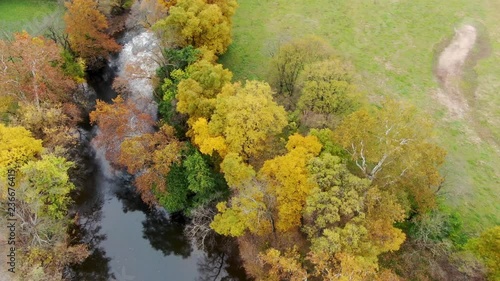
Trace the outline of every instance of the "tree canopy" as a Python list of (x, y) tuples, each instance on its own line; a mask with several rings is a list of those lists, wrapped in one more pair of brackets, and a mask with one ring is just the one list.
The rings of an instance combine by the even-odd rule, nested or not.
[(92, 66), (100, 59), (104, 59), (111, 53), (120, 50), (120, 46), (106, 32), (108, 25), (105, 15), (99, 11), (97, 2), (93, 0), (75, 0), (65, 3), (67, 10), (64, 16), (64, 20), (66, 24), (66, 31), (69, 35), (70, 48), (79, 56), (85, 59), (88, 65)]
[(175, 5), (169, 8), (169, 16), (157, 22), (154, 28), (160, 33), (162, 38), (170, 45), (178, 47), (184, 47), (191, 45), (197, 48), (204, 46), (218, 54), (223, 54), (231, 42), (231, 18), (235, 11), (237, 5), (235, 0), (216, 1), (202, 0), (178, 0)]

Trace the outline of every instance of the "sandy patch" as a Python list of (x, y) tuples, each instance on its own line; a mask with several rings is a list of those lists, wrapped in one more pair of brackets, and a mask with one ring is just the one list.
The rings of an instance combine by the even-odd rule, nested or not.
[(438, 90), (435, 95), (438, 101), (448, 108), (451, 114), (459, 118), (463, 118), (469, 109), (469, 105), (460, 90), (460, 86), (464, 64), (470, 52), (475, 46), (477, 39), (477, 32), (476, 28), (470, 25), (465, 25), (458, 29), (455, 30), (455, 35), (451, 42), (444, 50), (439, 57), (436, 70), (436, 75), (439, 80), (442, 88)]

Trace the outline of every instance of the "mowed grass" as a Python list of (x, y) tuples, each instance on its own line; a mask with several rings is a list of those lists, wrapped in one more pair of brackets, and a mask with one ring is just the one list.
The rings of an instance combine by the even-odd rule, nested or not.
[[(319, 0), (311, 1), (289, 0), (239, 0), (239, 7), (234, 18), (233, 42), (228, 51), (219, 61), (234, 72), (235, 80), (255, 79), (266, 80), (269, 64), (269, 54), (278, 41), (312, 34), (320, 36), (329, 41), (343, 59), (352, 63), (355, 69), (358, 87), (373, 100), (385, 95), (412, 102), (427, 114), (434, 116), (437, 124), (437, 139), (449, 152), (443, 172), (447, 179), (443, 195), (450, 206), (461, 214), (465, 222), (465, 229), (472, 233), (478, 232), (489, 226), (500, 224), (500, 27), (500, 1), (480, 0), (475, 1), (463, 0), (422, 0), (418, 1), (400, 0)], [(439, 86), (432, 72), (436, 57), (453, 35), (454, 29), (466, 23), (474, 24), (480, 30), (483, 45), (487, 45), (489, 56), (480, 60), (467, 75), (473, 78), (467, 81), (474, 90), (469, 98), (471, 109), (466, 118), (456, 118), (449, 115), (447, 109), (433, 98)], [(477, 52), (485, 52), (479, 48)]]
[(25, 30), (34, 35), (37, 35), (48, 22), (52, 20), (51, 15), (60, 11), (61, 7), (56, 0), (0, 0), (0, 33), (1, 31), (0, 37), (10, 36), (11, 33)]

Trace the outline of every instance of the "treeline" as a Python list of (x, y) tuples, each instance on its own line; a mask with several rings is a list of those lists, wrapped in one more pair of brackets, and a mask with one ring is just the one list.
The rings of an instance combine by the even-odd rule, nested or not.
[[(33, 37), (25, 32), (14, 34), (11, 39), (0, 41), (0, 182), (1, 220), (3, 225), (7, 225), (6, 218), (15, 218), (15, 244), (5, 245), (9, 248), (15, 247), (15, 262), (11, 265), (2, 264), (3, 268), (11, 268), (13, 272), (6, 272), (8, 280), (62, 280), (64, 268), (69, 264), (82, 262), (89, 254), (86, 245), (76, 244), (68, 234), (68, 229), (75, 221), (68, 216), (68, 208), (72, 205), (71, 194), (76, 189), (75, 184), (83, 161), (81, 137), (77, 124), (85, 119), (90, 106), (83, 85), (86, 70), (98, 68), (106, 60), (109, 53), (119, 50), (120, 46), (106, 33), (108, 26), (107, 20), (94, 1), (75, 0), (66, 3), (65, 30), (49, 29), (46, 36)], [(15, 192), (9, 192), (7, 187), (13, 185)]]
[[(108, 137), (95, 140), (107, 149), (107, 160), (135, 175), (135, 185), (143, 200), (151, 205), (161, 205), (171, 212), (182, 211), (193, 219), (188, 232), (201, 246), (213, 232), (237, 238), (247, 274), (259, 280), (481, 280), (486, 273), (492, 280), (498, 280), (499, 227), (493, 228), (471, 240), (462, 231), (459, 215), (445, 210), (438, 196), (444, 182), (439, 170), (445, 159), (445, 151), (435, 144), (431, 120), (411, 105), (386, 98), (369, 104), (355, 86), (354, 71), (322, 38), (307, 37), (278, 43), (270, 59), (269, 81), (232, 82), (232, 73), (216, 62), (231, 43), (231, 19), (238, 5), (235, 0), (143, 0), (108, 2), (107, 12), (117, 13), (133, 6), (130, 20), (153, 30), (164, 44), (163, 59), (157, 73), (157, 93), (161, 118), (155, 133), (147, 132), (153, 120), (119, 95), (111, 105), (100, 101), (89, 117)], [(93, 1), (75, 0), (67, 4), (66, 32), (48, 39), (19, 34), (12, 42), (0, 42), (3, 66), (0, 78), (2, 124), (0, 130), (0, 169), (6, 177), (8, 168), (17, 170), (19, 216), (24, 218), (20, 248), (20, 280), (61, 280), (61, 269), (68, 263), (83, 260), (87, 254), (84, 245), (70, 246), (66, 233), (69, 193), (75, 186), (67, 179), (78, 133), (72, 129), (81, 117), (84, 105), (77, 84), (83, 80), (85, 70), (99, 67), (109, 53), (120, 49), (106, 32), (108, 25), (105, 17)]]
[[(269, 84), (262, 81), (232, 82), (232, 73), (217, 62), (217, 56), (222, 55), (231, 42), (231, 18), (236, 8), (236, 1), (179, 0), (175, 1), (140, 1), (143, 7), (162, 7), (150, 17), (143, 17), (142, 23), (156, 32), (165, 46), (163, 64), (158, 71), (159, 110), (162, 116), (159, 132), (125, 140), (117, 155), (118, 163), (137, 175), (136, 184), (146, 202), (161, 205), (171, 211), (183, 211), (194, 220), (188, 231), (199, 240), (205, 239), (210, 228), (223, 235), (237, 237), (246, 272), (258, 280), (321, 280), (482, 279), (486, 272), (493, 280), (499, 275), (492, 261), (498, 259), (492, 252), (480, 246), (498, 235), (498, 228), (490, 229), (480, 237), (469, 241), (462, 229), (459, 215), (446, 210), (438, 196), (445, 182), (439, 171), (447, 153), (435, 144), (431, 120), (412, 106), (388, 98), (372, 104), (366, 102), (354, 83), (354, 71), (323, 39), (311, 36), (278, 43), (270, 59)], [(144, 142), (142, 138), (153, 139), (161, 133), (164, 140), (160, 142)], [(136, 151), (145, 157), (133, 158)], [(141, 179), (152, 174), (151, 180)]]
[[(375, 103), (367, 103), (353, 81), (354, 72), (323, 39), (311, 36), (278, 43), (270, 59), (269, 83), (262, 81), (232, 82), (232, 73), (216, 61), (226, 51), (231, 41), (231, 17), (236, 11), (236, 1), (185, 0), (171, 1), (143, 0), (132, 17), (155, 32), (164, 45), (163, 62), (158, 71), (157, 93), (161, 118), (157, 133), (146, 133), (130, 138), (118, 132), (127, 132), (126, 115), (137, 110), (133, 104), (125, 104), (119, 96), (113, 105), (99, 103), (91, 119), (118, 139), (104, 141), (123, 143), (110, 158), (136, 176), (135, 183), (145, 202), (161, 205), (171, 212), (182, 211), (193, 219), (188, 232), (202, 246), (212, 230), (223, 235), (237, 237), (244, 266), (248, 274), (258, 280), (481, 280), (486, 272), (495, 281), (499, 270), (491, 262), (498, 259), (493, 252), (480, 246), (498, 236), (498, 227), (467, 243), (468, 236), (462, 231), (459, 215), (446, 210), (438, 196), (445, 180), (439, 172), (447, 153), (435, 143), (431, 120), (412, 106), (392, 99), (382, 99)], [(147, 13), (153, 6), (156, 13)]]

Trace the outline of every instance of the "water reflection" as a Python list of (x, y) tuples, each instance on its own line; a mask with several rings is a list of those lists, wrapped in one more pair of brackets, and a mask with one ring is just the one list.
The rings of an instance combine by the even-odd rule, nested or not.
[(111, 176), (107, 168), (94, 163), (98, 169), (91, 173), (83, 189), (76, 197), (78, 207), (79, 225), (72, 231), (75, 242), (84, 242), (90, 247), (91, 254), (83, 263), (72, 267), (68, 276), (70, 280), (87, 281), (131, 280), (135, 281), (176, 280), (246, 280), (244, 273), (238, 266), (236, 247), (223, 238), (214, 236), (202, 251), (193, 246), (190, 240), (183, 232), (187, 222), (183, 216), (177, 215), (170, 216), (161, 210), (148, 208), (135, 191), (128, 178)]

